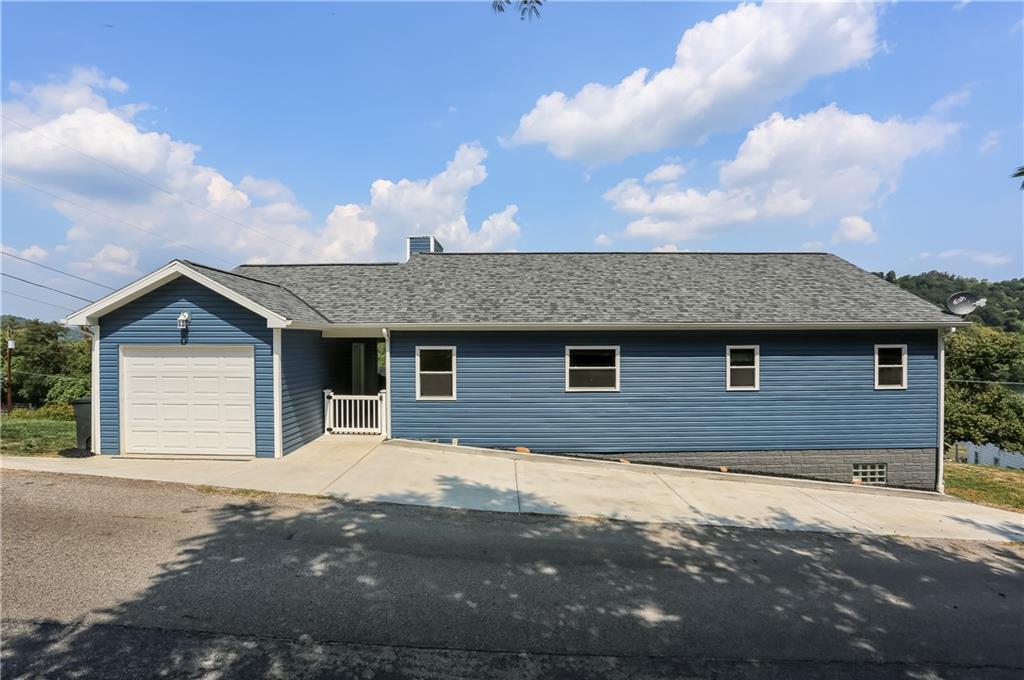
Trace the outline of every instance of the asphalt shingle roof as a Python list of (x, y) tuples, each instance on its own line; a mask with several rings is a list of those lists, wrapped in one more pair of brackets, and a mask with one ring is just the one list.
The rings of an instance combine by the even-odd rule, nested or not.
[(647, 324), (754, 324), (947, 323), (958, 319), (935, 306), (829, 253), (524, 253), (490, 254), (432, 253), (414, 255), (405, 264), (244, 265), (234, 270), (238, 280), (225, 271), (220, 282), (233, 288), (289, 318), (306, 322), (318, 314), (336, 324)]
[(222, 285), (231, 289), (254, 302), (291, 320), (316, 323), (323, 323), (329, 320), (290, 290), (274, 282), (256, 279), (239, 272), (230, 272), (189, 261), (183, 261), (184, 263)]

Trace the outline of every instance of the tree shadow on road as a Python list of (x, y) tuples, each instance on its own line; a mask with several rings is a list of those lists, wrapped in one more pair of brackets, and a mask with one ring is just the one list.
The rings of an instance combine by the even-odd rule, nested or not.
[[(245, 678), (276, 677), (664, 677), (843, 677), (876, 663), (877, 677), (946, 676), (957, 667), (984, 666), (996, 674), (1024, 667), (1021, 655), (1024, 559), (1018, 546), (898, 540), (866, 536), (639, 523), (267, 497), (248, 501), (227, 497), (208, 510), (210, 529), (181, 542), (176, 560), (161, 565), (144, 590), (97, 614), (101, 622), (77, 627), (42, 623), (5, 636), (3, 658), (9, 677), (172, 677)], [(473, 498), (484, 507), (506, 508), (509, 490), (476, 485)], [(443, 494), (464, 493), (467, 482), (454, 475), (440, 486)], [(960, 602), (953, 584), (978, 583), (977, 596)], [(799, 521), (777, 508), (775, 521), (799, 527)], [(403, 503), (438, 502), (409, 493)]]

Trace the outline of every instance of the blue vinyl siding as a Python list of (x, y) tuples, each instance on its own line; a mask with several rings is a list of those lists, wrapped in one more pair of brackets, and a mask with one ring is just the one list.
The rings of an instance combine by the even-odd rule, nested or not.
[(147, 344), (176, 345), (181, 343), (181, 334), (175, 324), (181, 310), (191, 314), (187, 344), (244, 344), (254, 346), (256, 456), (273, 457), (274, 451), (272, 329), (267, 328), (265, 319), (216, 293), (182, 276), (101, 318), (100, 367), (100, 425), (102, 453), (115, 454), (120, 452), (119, 371), (119, 346), (123, 344)]
[[(393, 332), (391, 346), (392, 434), (402, 438), (448, 440), (457, 436), (463, 444), (496, 447), (526, 446), (539, 452), (596, 452), (715, 451), (936, 447), (938, 410), (937, 339), (935, 330), (922, 331), (766, 332), (520, 332), (432, 333)], [(565, 392), (565, 345), (621, 345), (620, 392)], [(415, 401), (415, 345), (457, 345), (457, 401)], [(760, 391), (736, 392), (725, 390), (725, 346), (760, 344)], [(874, 344), (904, 343), (908, 344), (908, 390), (874, 390)]]
[(281, 334), (282, 412), (283, 452), (287, 453), (324, 434), (324, 382), (327, 377), (326, 344), (319, 331), (283, 330)]

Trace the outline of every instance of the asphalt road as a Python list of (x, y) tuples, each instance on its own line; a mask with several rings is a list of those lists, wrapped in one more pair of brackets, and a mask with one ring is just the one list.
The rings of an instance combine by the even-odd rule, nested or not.
[(242, 497), (162, 483), (5, 471), (2, 482), (2, 657), (4, 678), (282, 677), (441, 678), (680, 678), (1020, 678), (1024, 669), (1024, 547), (1019, 545), (884, 539), (878, 537), (658, 525), (380, 505), (353, 505), (301, 497)]

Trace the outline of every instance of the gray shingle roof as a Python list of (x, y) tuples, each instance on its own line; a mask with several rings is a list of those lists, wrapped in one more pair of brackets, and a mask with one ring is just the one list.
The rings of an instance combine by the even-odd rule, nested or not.
[(314, 323), (323, 323), (329, 320), (313, 308), (293, 292), (276, 283), (256, 279), (239, 272), (229, 272), (182, 259), (183, 263), (262, 306), (291, 320)]
[[(391, 324), (417, 323), (446, 324), (807, 324), (894, 323), (945, 324), (959, 319), (933, 305), (833, 255), (821, 253), (540, 253), (472, 254), (416, 254), (405, 264), (242, 265), (234, 273), (285, 288), (335, 324)], [(284, 310), (290, 303), (282, 298), (280, 313), (290, 318), (307, 321)], [(274, 311), (266, 288), (259, 289)]]

